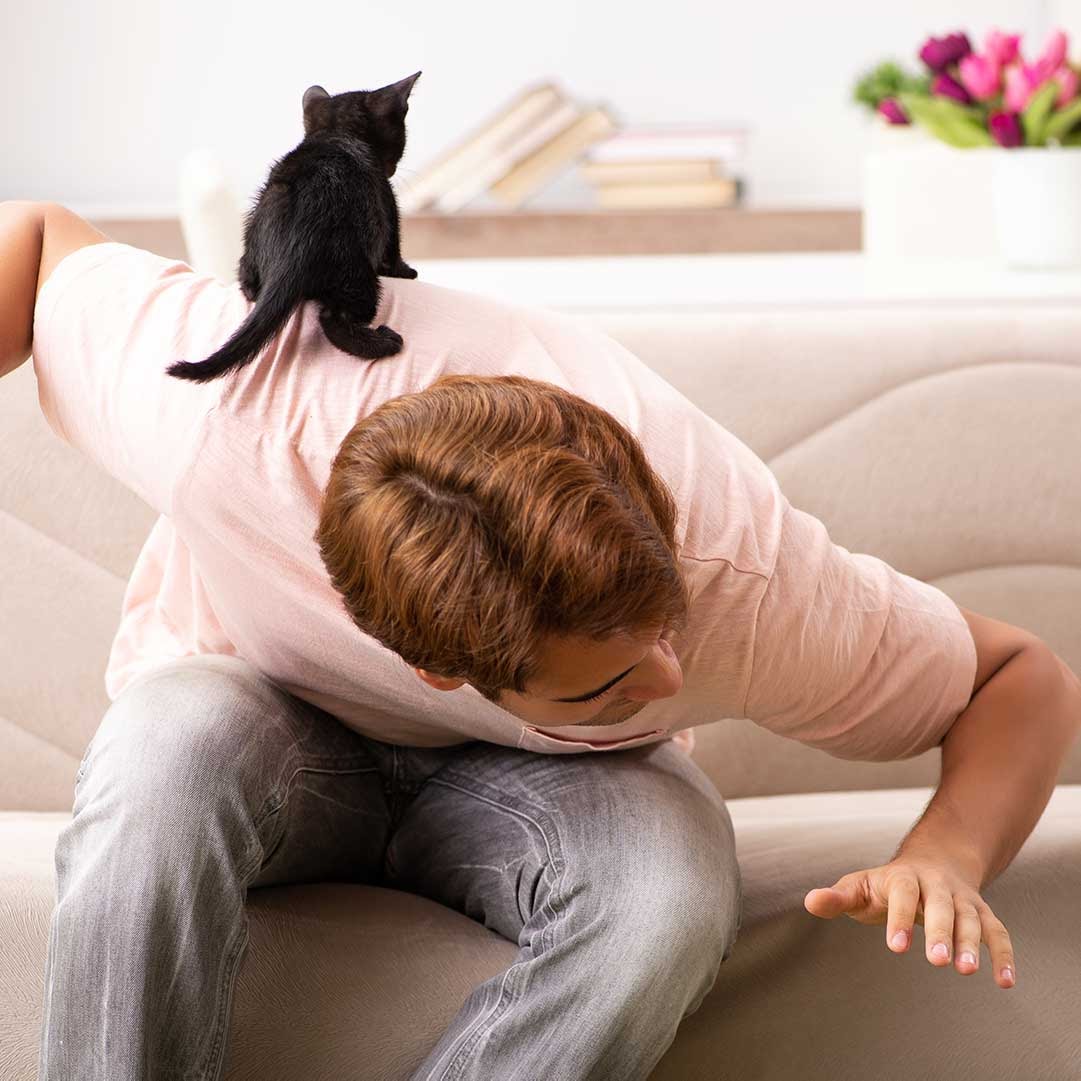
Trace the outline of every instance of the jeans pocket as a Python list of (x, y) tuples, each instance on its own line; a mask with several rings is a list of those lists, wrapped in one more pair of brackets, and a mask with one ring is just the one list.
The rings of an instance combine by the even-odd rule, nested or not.
[(73, 786), (76, 790), (82, 780), (88, 764), (93, 744), (93, 739), (86, 748), (75, 775)]

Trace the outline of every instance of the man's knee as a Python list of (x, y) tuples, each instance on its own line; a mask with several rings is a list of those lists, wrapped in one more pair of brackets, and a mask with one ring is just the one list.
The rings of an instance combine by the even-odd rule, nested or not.
[(740, 922), (742, 894), (740, 873), (733, 845), (729, 844), (725, 834), (699, 844), (692, 838), (643, 855), (641, 865), (627, 878), (631, 893), (623, 907), (623, 919), (641, 935), (663, 943), (664, 952), (678, 963), (698, 958), (710, 966), (718, 965), (731, 951)]
[(585, 831), (593, 834), (569, 879), (569, 887), (583, 889), (584, 909), (600, 919), (629, 962), (636, 952), (646, 966), (657, 963), (714, 972), (732, 950), (741, 921), (742, 886), (731, 819), (721, 796), (707, 783), (688, 784), (667, 774), (628, 788), (625, 808), (613, 804), (606, 822), (599, 821)]

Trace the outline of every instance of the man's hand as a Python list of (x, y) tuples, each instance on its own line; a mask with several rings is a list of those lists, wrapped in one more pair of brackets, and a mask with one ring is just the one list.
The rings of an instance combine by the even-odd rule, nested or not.
[(966, 976), (977, 971), (981, 940), (988, 945), (994, 977), (999, 987), (1014, 987), (1016, 970), (1009, 933), (978, 892), (979, 879), (944, 859), (904, 854), (881, 866), (844, 875), (831, 887), (812, 889), (804, 899), (805, 908), (813, 915), (828, 919), (844, 914), (863, 924), (887, 924), (886, 945), (896, 953), (906, 952), (913, 938), (913, 922), (924, 924), (927, 961), (939, 967), (947, 966), (955, 955), (957, 971)]

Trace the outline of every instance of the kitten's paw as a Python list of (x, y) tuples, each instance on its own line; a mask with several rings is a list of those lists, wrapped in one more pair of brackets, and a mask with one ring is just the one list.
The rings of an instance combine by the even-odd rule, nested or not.
[(418, 275), (417, 271), (403, 262), (399, 262), (396, 266), (381, 271), (382, 276), (386, 276), (407, 279), (416, 279)]
[(373, 334), (379, 339), (381, 346), (386, 348), (387, 352), (379, 354), (387, 356), (397, 353), (401, 348), (403, 344), (403, 339), (399, 334), (389, 327), (384, 325), (374, 328)]

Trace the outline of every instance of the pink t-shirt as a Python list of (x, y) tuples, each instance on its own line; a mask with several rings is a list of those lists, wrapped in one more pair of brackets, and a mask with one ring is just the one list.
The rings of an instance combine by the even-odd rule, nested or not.
[[(367, 736), (401, 745), (442, 746), (477, 739), (549, 753), (611, 750), (673, 738), (690, 754), (694, 727), (738, 716), (843, 758), (882, 760), (909, 757), (937, 744), (971, 697), (976, 667), (975, 645), (961, 611), (947, 595), (873, 557), (833, 544), (820, 520), (790, 505), (769, 469), (752, 451), (619, 344), (582, 320), (413, 280), (386, 278), (374, 324), (387, 323), (404, 337), (402, 353), (372, 364), (339, 351), (325, 339), (313, 303), (299, 307), (259, 358), (229, 376), (201, 385), (166, 376), (170, 362), (204, 359), (227, 339), (252, 308), (239, 289), (173, 260), (112, 241), (78, 249), (59, 264), (41, 290), (35, 314), (33, 359), (41, 408), (52, 430), (160, 512), (132, 571), (104, 680), (112, 701), (139, 675), (178, 656), (206, 653), (238, 654), (284, 688)], [(465, 686), (449, 693), (428, 686), (398, 657), (355, 628), (329, 581), (312, 537), (332, 459), (353, 424), (388, 399), (424, 388), (444, 373), (520, 374), (555, 383), (606, 409), (635, 433), (679, 504), (677, 535), (693, 601), (687, 629), (671, 641), (685, 674), (679, 694), (649, 703), (629, 721), (607, 727), (529, 726)]]

